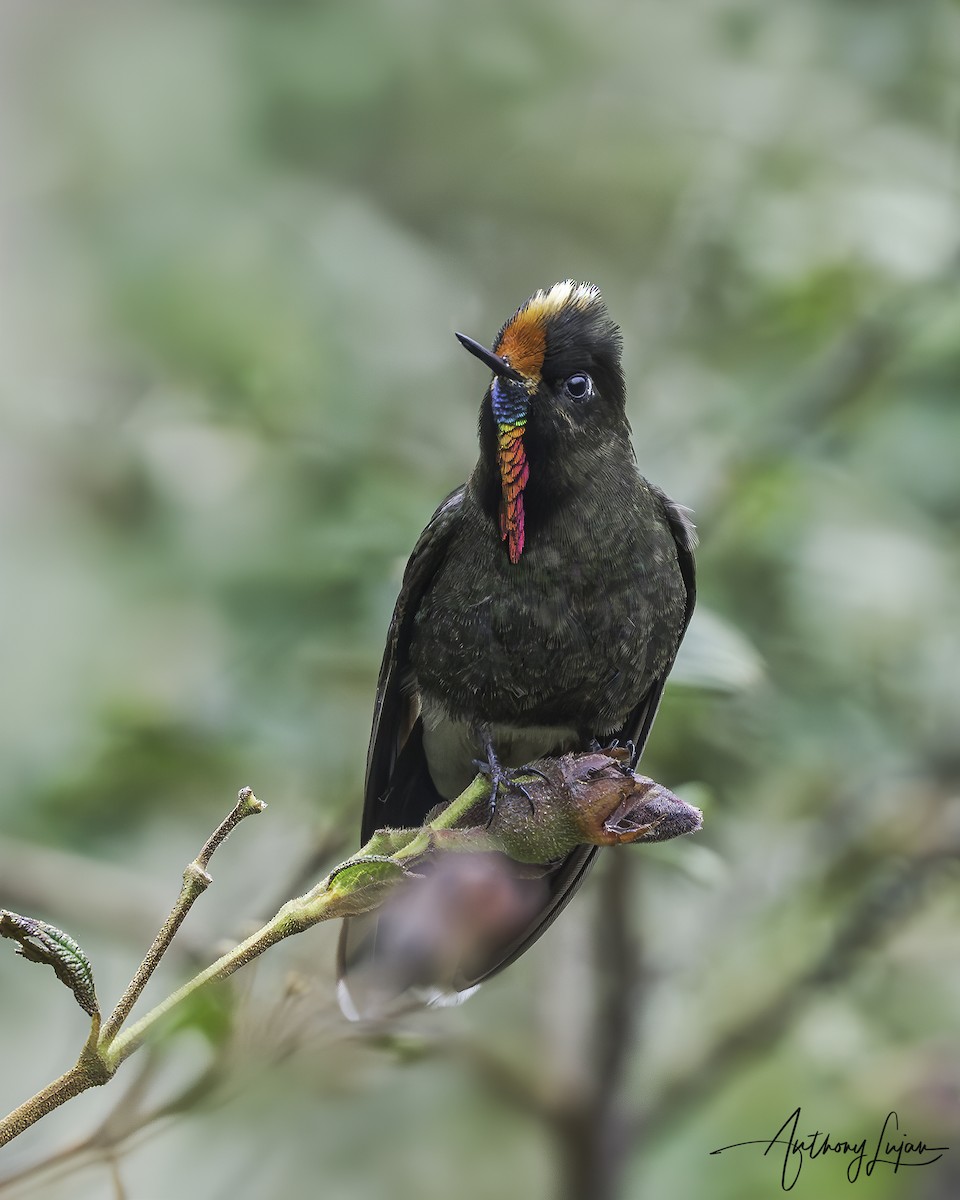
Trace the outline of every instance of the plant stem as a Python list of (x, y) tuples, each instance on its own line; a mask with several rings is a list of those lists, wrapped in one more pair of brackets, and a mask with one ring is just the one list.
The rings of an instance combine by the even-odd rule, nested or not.
[[(311, 890), (281, 906), (273, 919), (167, 997), (124, 1032), (120, 1030), (195, 901), (211, 882), (207, 869), (213, 854), (240, 821), (265, 807), (247, 787), (240, 791), (237, 804), (206, 842), (195, 860), (185, 869), (179, 898), (113, 1012), (101, 1028), (98, 1012), (94, 1016), (88, 1041), (73, 1068), (0, 1121), (0, 1146), (6, 1144), (46, 1114), (87, 1089), (107, 1082), (125, 1059), (137, 1050), (165, 1017), (201, 988), (225, 979), (278, 942), (321, 921), (363, 914), (381, 905), (393, 888), (409, 874), (408, 864), (444, 845), (470, 851), (496, 849), (511, 854), (519, 846), (521, 863), (539, 861), (522, 836), (527, 827), (514, 831), (511, 845), (501, 841), (503, 829), (491, 832), (481, 823), (465, 829), (463, 823), (473, 809), (481, 808), (490, 793), (490, 782), (480, 775), (428, 823), (416, 830), (380, 829), (358, 853), (336, 868)], [(569, 816), (560, 805), (545, 810), (560, 826), (564, 837), (569, 836)], [(563, 776), (560, 788), (554, 787), (554, 798), (574, 795), (567, 788), (574, 776)], [(597, 836), (609, 840), (606, 830), (596, 827)], [(608, 782), (600, 778), (596, 787), (608, 789)], [(557, 762), (571, 767), (570, 755)], [(537, 767), (532, 774), (547, 778)]]
[(197, 898), (205, 891), (211, 881), (207, 868), (214, 853), (240, 821), (246, 817), (263, 811), (266, 805), (255, 796), (248, 786), (238, 792), (237, 804), (206, 841), (200, 852), (184, 871), (181, 891), (173, 909), (161, 928), (130, 983), (102, 1028), (100, 1036), (100, 1047), (108, 1048), (134, 1006)]
[(109, 1045), (102, 1046), (101, 1053), (112, 1071), (141, 1046), (149, 1033), (158, 1022), (202, 987), (226, 978), (261, 954), (272, 945), (304, 927), (286, 915), (283, 909), (272, 920), (164, 999), (137, 1022), (115, 1037)]
[(95, 1016), (91, 1025), (91, 1030), (77, 1063), (68, 1071), (19, 1106), (0, 1122), (0, 1147), (8, 1143), (49, 1113), (89, 1088), (105, 1083), (113, 1073), (104, 1064), (97, 1051), (97, 1043), (100, 1026), (99, 1018)]
[(95, 1081), (86, 1074), (79, 1063), (10, 1113), (0, 1124), (0, 1146), (7, 1144), (47, 1114), (94, 1085)]

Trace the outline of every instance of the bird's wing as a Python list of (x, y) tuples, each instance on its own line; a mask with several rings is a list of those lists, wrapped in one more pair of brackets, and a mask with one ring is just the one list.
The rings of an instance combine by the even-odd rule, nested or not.
[[(692, 617), (696, 597), (696, 578), (694, 552), (698, 538), (687, 508), (673, 501), (657, 487), (651, 485), (651, 490), (662, 505), (676, 547), (679, 567), (686, 592), (686, 600), (683, 622), (677, 641), (677, 650)], [(645, 745), (654, 721), (665, 684), (675, 658), (676, 651), (616, 736), (622, 741), (633, 741), (638, 758)]]
[[(441, 801), (430, 776), (423, 751), (419, 696), (411, 685), (410, 648), (415, 617), (424, 594), (446, 554), (463, 498), (465, 484), (450, 494), (439, 506), (415, 545), (405, 569), (402, 585), (390, 624), (378, 682), (367, 761), (364, 805), (361, 827), (361, 845), (365, 844), (377, 829), (386, 827), (405, 828), (420, 826), (427, 812)], [(337, 955), (338, 995), (341, 1009), (350, 1020), (379, 1014), (383, 998), (376, 988), (364, 999), (363, 968), (377, 959), (379, 912), (343, 920)]]
[[(365, 843), (379, 827), (418, 827), (428, 810), (441, 800), (430, 779), (420, 745), (419, 698), (408, 685), (410, 670), (409, 654), (414, 618), (424, 593), (444, 557), (462, 504), (465, 484), (450, 494), (440, 505), (418, 539), (408, 561), (388, 633), (378, 683), (367, 762), (361, 842)], [(415, 784), (423, 783), (424, 793), (415, 799)]]
[[(465, 988), (477, 985), (514, 962), (543, 934), (577, 891), (588, 871), (599, 848), (585, 845), (576, 848), (549, 872), (546, 879), (549, 890), (547, 899), (530, 924), (516, 939), (503, 949), (501, 954), (485, 973), (474, 979), (458, 981), (458, 987)], [(691, 618), (696, 598), (695, 562), (693, 553), (697, 541), (695, 528), (685, 507), (671, 500), (659, 488), (651, 487), (662, 505), (676, 546), (679, 566), (686, 591), (686, 602), (683, 623), (677, 643), (681, 641)], [(673, 664), (672, 658), (649, 688), (620, 731), (613, 735), (622, 742), (633, 741), (639, 759), (652, 727), (666, 681)]]

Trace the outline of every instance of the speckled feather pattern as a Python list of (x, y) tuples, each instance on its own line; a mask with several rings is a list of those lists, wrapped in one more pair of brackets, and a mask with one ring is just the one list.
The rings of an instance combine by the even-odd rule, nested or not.
[(683, 625), (686, 594), (678, 565), (676, 546), (660, 499), (629, 462), (623, 464), (621, 481), (606, 475), (603, 487), (589, 487), (538, 531), (518, 563), (509, 561), (468, 483), (449, 539), (446, 556), (423, 598), (415, 620), (411, 657), (427, 721), (439, 714), (463, 721), (575, 726), (587, 737), (617, 729), (653, 682), (672, 662)]

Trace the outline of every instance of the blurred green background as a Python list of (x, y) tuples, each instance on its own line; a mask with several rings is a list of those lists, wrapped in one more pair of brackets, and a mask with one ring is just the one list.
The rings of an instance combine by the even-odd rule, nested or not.
[[(811, 1129), (873, 1142), (890, 1108), (908, 1135), (937, 1145), (960, 1141), (960, 927), (955, 874), (931, 866), (930, 849), (958, 844), (960, 764), (960, 542), (960, 6), (934, 0), (655, 0), (307, 3), (4, 0), (0, 5), (0, 161), (3, 165), (0, 297), (0, 553), (3, 559), (0, 904), (65, 925), (92, 954), (104, 1004), (119, 992), (176, 893), (180, 872), (246, 782), (271, 806), (223, 848), (183, 938), (153, 997), (269, 912), (313, 847), (353, 846), (376, 671), (403, 561), (435, 503), (471, 469), (482, 376), (451, 336), (459, 328), (486, 342), (529, 292), (567, 276), (597, 282), (624, 330), (631, 419), (642, 470), (697, 513), (702, 599), (643, 767), (706, 811), (703, 834), (658, 849), (613, 852), (548, 937), (462, 1009), (409, 1019), (400, 1043), (373, 1044), (342, 1023), (332, 998), (334, 930), (316, 929), (238, 979), (237, 999), (197, 1009), (145, 1067), (133, 1059), (109, 1088), (80, 1098), (2, 1155), (1, 1178), (88, 1134), (140, 1078), (90, 1152), (8, 1191), (51, 1198), (288, 1197), (575, 1197), (569, 1125), (537, 1097), (575, 1106), (596, 1077), (612, 964), (601, 952), (611, 899), (625, 912), (637, 959), (610, 1119), (624, 1128), (615, 1184), (621, 1195), (759, 1200), (779, 1193), (779, 1168), (755, 1148), (709, 1157), (712, 1148), (772, 1133), (798, 1104)], [(10, 1108), (70, 1064), (84, 1036), (84, 1019), (50, 973), (24, 964), (0, 946), (0, 1107)], [(960, 1147), (931, 1167), (859, 1180), (873, 1198), (960, 1195)], [(848, 1196), (843, 1161), (806, 1162), (795, 1196)], [(119, 1139), (122, 1119), (175, 1097), (189, 1112)], [(183, 1091), (208, 1062), (227, 1063), (224, 1081), (196, 1104)]]

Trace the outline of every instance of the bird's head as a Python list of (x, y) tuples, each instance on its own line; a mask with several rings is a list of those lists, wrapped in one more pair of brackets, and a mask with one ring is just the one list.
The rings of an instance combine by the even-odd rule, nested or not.
[(456, 335), (464, 347), (493, 370), (494, 378), (484, 398), (480, 416), (481, 464), (496, 469), (500, 529), (512, 563), (518, 563), (524, 547), (527, 510), (527, 484), (543, 493), (575, 478), (615, 442), (629, 444), (629, 428), (625, 413), (624, 384), (620, 361), (621, 341), (619, 330), (608, 316), (597, 287), (567, 280), (532, 295), (502, 327), (491, 350), (460, 333)]

